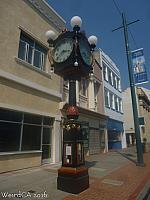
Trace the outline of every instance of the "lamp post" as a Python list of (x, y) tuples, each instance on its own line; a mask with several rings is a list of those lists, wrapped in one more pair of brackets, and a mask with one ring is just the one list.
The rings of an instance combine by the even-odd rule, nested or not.
[(131, 52), (130, 50), (128, 36), (128, 26), (139, 21), (139, 20), (134, 21), (129, 23), (126, 22), (126, 18), (124, 13), (122, 13), (122, 20), (123, 26), (121, 26), (113, 30), (114, 31), (115, 31), (122, 28), (124, 29), (124, 36), (126, 52), (128, 68), (129, 76), (130, 86), (131, 92), (132, 106), (134, 122), (135, 132), (136, 145), (137, 153), (137, 166), (141, 166), (143, 167), (145, 166), (143, 156), (142, 146), (140, 133), (139, 122), (137, 106), (136, 98), (136, 94), (134, 80), (132, 68)]
[(139, 122), (138, 113), (137, 107), (136, 94), (135, 88), (133, 75), (132, 68), (131, 54), (129, 46), (128, 37), (127, 25), (125, 15), (123, 12), (122, 16), (124, 32), (125, 41), (126, 51), (128, 66), (129, 77), (130, 83), (131, 94), (132, 102), (133, 116), (134, 120), (135, 132), (136, 143), (137, 155), (137, 165), (140, 166), (144, 166), (143, 154), (142, 147), (140, 132)]
[(63, 125), (63, 138), (62, 161), (62, 166), (58, 171), (57, 184), (57, 188), (64, 191), (75, 194), (79, 193), (89, 187), (89, 179), (88, 170), (85, 166), (84, 153), (83, 139), (81, 127), (81, 124), (78, 120), (79, 114), (78, 109), (76, 105), (76, 80), (80, 81), (82, 77), (88, 77), (92, 71), (93, 56), (92, 52), (96, 46), (97, 38), (94, 36), (90, 36), (88, 40), (84, 33), (79, 30), (82, 24), (81, 17), (75, 16), (71, 20), (72, 31), (64, 30), (57, 38), (53, 31), (47, 31), (46, 34), (48, 40), (49, 46), (53, 48), (50, 54), (50, 61), (55, 73), (59, 75), (65, 79), (63, 80), (69, 80), (69, 105), (66, 112), (67, 118)]

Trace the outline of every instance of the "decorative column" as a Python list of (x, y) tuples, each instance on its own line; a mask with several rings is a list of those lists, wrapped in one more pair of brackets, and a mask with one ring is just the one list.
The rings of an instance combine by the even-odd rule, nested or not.
[(89, 96), (89, 109), (94, 111), (95, 109), (95, 103), (94, 90), (94, 81), (93, 77), (94, 76), (90, 77), (88, 90)]

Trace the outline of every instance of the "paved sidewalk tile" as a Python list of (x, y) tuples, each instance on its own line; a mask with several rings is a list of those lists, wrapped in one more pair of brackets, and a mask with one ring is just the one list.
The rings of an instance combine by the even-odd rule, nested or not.
[[(29, 192), (32, 196), (32, 198), (22, 198), (20, 199), (33, 200), (96, 200), (141, 200), (140, 198), (144, 193), (141, 194), (141, 190), (145, 192), (145, 185), (150, 179), (150, 153), (145, 153), (144, 158), (146, 165), (145, 167), (138, 167), (135, 165), (136, 155), (135, 149), (129, 149), (119, 152), (109, 152), (109, 153), (90, 156), (86, 158), (86, 165), (89, 169), (90, 182), (90, 186), (88, 189), (77, 195), (73, 195), (63, 191), (57, 190), (57, 170), (61, 167), (61, 163), (53, 165), (52, 164), (30, 169), (20, 170), (12, 172), (6, 173), (0, 175), (0, 200), (8, 199), (17, 200), (19, 197), (13, 198), (2, 198), (2, 192), (7, 192), (11, 194), (18, 193), (18, 191)], [(47, 197), (41, 198), (38, 197), (34, 198), (34, 194), (42, 194), (46, 191)], [(150, 187), (147, 185), (147, 189)]]
[(124, 166), (119, 169), (116, 170), (102, 178), (98, 178), (92, 177), (90, 179), (90, 188), (83, 192), (78, 195), (70, 195), (66, 196), (63, 200), (135, 200), (145, 185), (150, 179), (150, 153), (145, 153), (144, 158), (146, 165), (145, 167), (139, 167), (134, 164), (136, 163), (128, 163)]

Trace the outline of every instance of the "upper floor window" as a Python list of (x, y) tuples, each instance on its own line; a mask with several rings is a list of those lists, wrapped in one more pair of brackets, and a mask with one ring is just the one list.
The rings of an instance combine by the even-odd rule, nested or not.
[(106, 107), (110, 107), (109, 93), (109, 92), (106, 88), (104, 91), (105, 101), (105, 105)]
[(97, 81), (94, 83), (94, 97), (95, 101), (97, 101), (97, 97), (100, 85)]
[(110, 108), (115, 109), (114, 94), (110, 92), (110, 96), (109, 94), (110, 100)]
[(44, 70), (45, 65), (46, 49), (34, 40), (32, 39), (24, 33), (22, 31), (20, 37), (19, 46), (18, 57), (23, 60), (38, 68), (42, 70)]
[(116, 90), (117, 88), (117, 78), (115, 74), (113, 72), (113, 85)]
[(115, 110), (118, 111), (119, 111), (119, 105), (118, 98), (115, 94), (114, 100), (115, 104)]
[(80, 82), (80, 87), (79, 85), (80, 90), (80, 94), (84, 96), (88, 96), (87, 95), (88, 81), (86, 79), (82, 79)]
[(108, 69), (105, 63), (103, 61), (103, 74), (104, 80), (108, 81)]
[(122, 107), (122, 99), (120, 98), (118, 99), (119, 103), (119, 112), (123, 113), (121, 112), (123, 112)]
[(118, 89), (121, 93), (121, 85), (119, 77), (117, 81), (118, 81)]
[(112, 77), (112, 73), (111, 70), (108, 70), (108, 83), (109, 81), (110, 85), (113, 85)]

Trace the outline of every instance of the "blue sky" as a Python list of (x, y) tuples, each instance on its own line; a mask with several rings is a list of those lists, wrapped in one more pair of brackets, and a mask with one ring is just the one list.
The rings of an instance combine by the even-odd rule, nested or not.
[[(97, 48), (101, 48), (104, 52), (110, 56), (112, 60), (116, 63), (121, 73), (122, 85), (122, 89), (126, 89), (129, 85), (126, 54), (124, 42), (123, 29), (113, 32), (112, 30), (122, 25), (122, 18), (120, 14), (114, 4), (113, 0), (47, 0), (47, 1), (59, 15), (63, 17), (66, 22), (68, 28), (70, 28), (70, 20), (73, 16), (77, 15), (82, 18), (82, 27), (81, 29), (86, 31), (87, 36), (94, 35), (98, 36), (98, 41)], [(144, 48), (144, 52), (149, 81), (150, 79), (150, 0), (115, 0), (121, 12), (125, 12), (128, 23), (129, 22), (139, 19), (140, 21), (136, 23), (129, 26), (129, 35), (130, 49), (134, 50), (138, 48)], [(141, 85), (143, 87), (150, 88), (150, 81), (149, 83)]]

